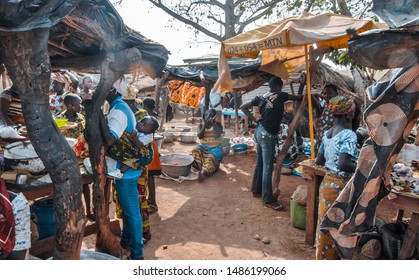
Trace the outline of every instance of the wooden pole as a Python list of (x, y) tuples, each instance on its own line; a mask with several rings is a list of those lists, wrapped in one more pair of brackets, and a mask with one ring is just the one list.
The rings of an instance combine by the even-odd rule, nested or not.
[(236, 137), (238, 137), (239, 133), (239, 124), (238, 107), (238, 93), (236, 92), (234, 93), (235, 107), (234, 105), (235, 109), (235, 127)]
[(314, 140), (314, 126), (313, 119), (311, 89), (311, 88), (310, 66), (308, 56), (309, 55), (308, 48), (307, 44), (305, 44), (305, 57), (306, 65), (307, 85), (307, 95), (308, 99), (309, 119), (310, 138), (311, 148), (311, 158), (315, 160)]
[[(168, 78), (169, 74), (169, 72), (165, 72), (162, 77), (157, 79), (156, 81), (155, 90), (154, 89), (155, 93), (156, 109), (160, 107), (159, 112), (160, 114), (161, 112), (161, 120), (160, 125), (158, 130), (160, 133), (163, 129), (163, 126), (166, 120), (167, 111), (167, 107), (170, 99), (168, 89), (163, 89), (161, 85), (165, 84)], [(161, 103), (160, 105), (160, 101), (161, 99)]]
[(273, 193), (275, 197), (278, 197), (280, 193), (279, 187), (282, 164), (284, 160), (289, 148), (291, 145), (293, 139), (293, 135), (304, 112), (307, 102), (307, 96), (304, 96), (291, 124), (290, 124), (287, 137), (280, 152), (279, 153), (276, 158), (276, 162), (273, 179)]
[[(304, 111), (308, 98), (308, 93), (303, 99), (297, 112), (294, 117), (293, 121), (290, 125), (287, 138), (280, 152), (277, 156), (273, 179), (273, 184), (272, 182), (274, 196), (278, 197), (280, 193), (280, 189), (279, 188), (281, 172), (283, 160), (284, 160), (287, 153), (292, 142), (294, 132), (301, 117)], [(323, 58), (323, 54), (315, 57), (311, 46), (310, 53), (311, 57), (310, 61), (310, 65), (311, 73), (317, 72), (317, 70)], [(311, 85), (314, 79), (314, 75), (310, 76), (307, 75), (307, 85)], [(312, 152), (314, 146), (312, 143)], [(311, 125), (310, 129), (313, 130), (313, 128)], [(308, 92), (308, 86), (307, 89)]]

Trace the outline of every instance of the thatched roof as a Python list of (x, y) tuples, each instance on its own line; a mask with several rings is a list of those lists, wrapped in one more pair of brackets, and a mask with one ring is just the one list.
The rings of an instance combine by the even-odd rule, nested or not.
[(146, 70), (151, 76), (160, 76), (167, 63), (169, 51), (162, 45), (152, 41), (143, 36), (138, 32), (127, 27), (118, 13), (108, 0), (69, 0), (63, 1), (45, 0), (34, 5), (32, 1), (0, 1), (0, 35), (4, 32), (27, 31), (35, 28), (50, 27), (50, 38), (48, 44), (52, 68), (58, 69), (63, 68), (70, 69), (80, 72), (99, 72), (102, 60), (108, 52), (117, 52), (129, 48), (137, 48), (142, 53), (142, 62), (139, 66)]

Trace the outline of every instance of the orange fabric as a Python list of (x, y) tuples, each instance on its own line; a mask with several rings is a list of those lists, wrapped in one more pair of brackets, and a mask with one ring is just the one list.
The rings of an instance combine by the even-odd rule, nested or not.
[(153, 158), (149, 166), (147, 167), (148, 171), (155, 170), (161, 170), (161, 166), (160, 157), (157, 145), (155, 140), (152, 141), (153, 154)]
[(177, 80), (169, 82), (170, 95), (171, 97), (170, 101), (173, 103), (179, 103), (179, 104), (191, 107), (198, 107), (200, 101), (205, 94), (205, 87), (200, 85), (189, 82), (185, 82)]

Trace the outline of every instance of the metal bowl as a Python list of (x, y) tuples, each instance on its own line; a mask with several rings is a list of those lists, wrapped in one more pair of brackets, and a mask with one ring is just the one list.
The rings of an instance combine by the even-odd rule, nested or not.
[(223, 137), (221, 140), (223, 155), (227, 155), (229, 154), (231, 149), (230, 138)]
[(194, 159), (191, 155), (185, 154), (167, 154), (165, 155), (161, 155), (160, 159), (161, 163), (162, 171), (163, 172), (167, 175), (173, 178), (177, 178), (180, 176), (188, 176), (191, 170), (192, 162), (193, 164)]
[(222, 150), (223, 156), (228, 155), (230, 153), (231, 147), (232, 146), (222, 146)]
[(236, 144), (232, 146), (234, 152), (237, 153), (244, 152), (248, 150), (248, 145), (244, 143), (242, 144)]
[(156, 142), (156, 143), (158, 150), (161, 150), (162, 144), (164, 142), (165, 136), (161, 134), (155, 134), (154, 139)]
[(191, 126), (175, 126), (175, 129), (179, 129), (183, 130), (180, 132), (190, 132), (192, 128)]
[(164, 129), (164, 132), (176, 132), (178, 133), (183, 132), (183, 129), (172, 127), (168, 127)]
[(175, 132), (163, 132), (164, 139), (163, 140), (164, 143), (170, 143), (174, 141), (179, 137), (179, 133)]
[(195, 132), (184, 132), (180, 133), (181, 142), (186, 143), (195, 143), (197, 138), (197, 133)]
[[(24, 141), (22, 142), (17, 142), (8, 145), (3, 148), (4, 150), (5, 163), (13, 170), (17, 170), (21, 169), (29, 172), (33, 175), (39, 175), (47, 173), (47, 171), (43, 163), (39, 157), (30, 141)], [(71, 138), (66, 138), (68, 144), (72, 147), (77, 143), (77, 139)]]

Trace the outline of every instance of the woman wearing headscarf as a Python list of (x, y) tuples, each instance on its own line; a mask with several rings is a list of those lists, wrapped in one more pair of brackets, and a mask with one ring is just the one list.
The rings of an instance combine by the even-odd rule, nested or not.
[(355, 106), (354, 100), (341, 96), (337, 96), (329, 100), (329, 109), (334, 118), (333, 126), (324, 133), (321, 142), (316, 160), (316, 164), (323, 165), (327, 168), (327, 172), (320, 186), (319, 196), (318, 222), (316, 236), (316, 259), (337, 259), (338, 255), (333, 242), (329, 237), (319, 230), (320, 224), (329, 208), (331, 207), (351, 177), (355, 170), (358, 157), (357, 138), (356, 134), (352, 129), (352, 120), (354, 116)]
[(211, 175), (217, 171), (221, 162), (223, 157), (221, 139), (222, 127), (220, 123), (216, 121), (217, 113), (215, 109), (210, 109), (205, 112), (204, 118), (204, 122), (198, 125), (198, 133), (197, 135), (200, 140), (201, 144), (197, 146), (192, 150), (192, 154), (194, 158), (194, 166), (198, 169), (199, 173), (198, 177), (198, 181), (202, 182), (205, 178)]
[(67, 83), (68, 84), (69, 83), (66, 77), (60, 73), (53, 73), (52, 76), (52, 83), (51, 90), (53, 93), (50, 97), (49, 101), (50, 109), (52, 113), (53, 117), (55, 117), (62, 113), (64, 110), (64, 105), (63, 107), (64, 99), (65, 95), (68, 93), (65, 89)]

